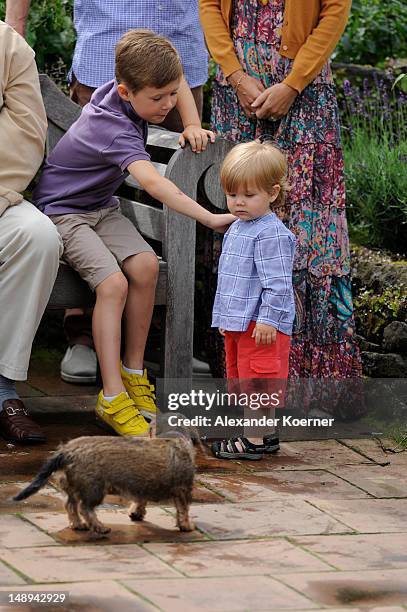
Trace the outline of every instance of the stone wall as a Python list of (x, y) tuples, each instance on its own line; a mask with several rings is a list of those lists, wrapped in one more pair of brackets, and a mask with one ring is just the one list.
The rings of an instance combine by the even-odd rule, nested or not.
[(377, 251), (372, 251), (363, 247), (352, 247), (352, 270), (357, 338), (361, 351), (364, 374), (371, 377), (388, 378), (405, 378), (407, 374), (407, 262)]

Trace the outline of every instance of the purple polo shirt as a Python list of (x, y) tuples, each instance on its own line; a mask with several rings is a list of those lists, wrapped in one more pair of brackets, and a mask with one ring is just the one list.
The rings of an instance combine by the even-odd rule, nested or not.
[(81, 115), (61, 139), (45, 162), (39, 182), (33, 194), (34, 203), (43, 212), (48, 215), (90, 212), (115, 205), (118, 201), (112, 196), (128, 175), (127, 168), (129, 164), (137, 160), (151, 160), (145, 149), (148, 131), (147, 122), (139, 117), (128, 102), (121, 99), (117, 92), (117, 82), (113, 80), (98, 88), (91, 97), (91, 101), (83, 108)]

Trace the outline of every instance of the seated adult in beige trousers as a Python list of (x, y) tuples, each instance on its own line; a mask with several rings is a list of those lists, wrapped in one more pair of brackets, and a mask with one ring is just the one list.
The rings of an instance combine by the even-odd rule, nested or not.
[(31, 181), (42, 161), (47, 124), (33, 52), (24, 39), (9, 26), (0, 20), (0, 436), (13, 442), (29, 443), (44, 442), (45, 438), (40, 428), (30, 417), (16, 390), (15, 381), (26, 380), (33, 339), (50, 295), (57, 272), (62, 246), (54, 224), (30, 203), (24, 200), (21, 194)]

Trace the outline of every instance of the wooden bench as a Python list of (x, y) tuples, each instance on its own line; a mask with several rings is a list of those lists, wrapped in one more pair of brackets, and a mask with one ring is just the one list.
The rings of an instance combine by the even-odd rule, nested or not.
[[(163, 322), (163, 346), (161, 350), (160, 376), (167, 378), (178, 378), (191, 379), (192, 373), (194, 310), (195, 246), (195, 221), (173, 211), (154, 200), (130, 177), (126, 181), (125, 191), (131, 196), (119, 195), (122, 212), (133, 221), (142, 235), (161, 251), (160, 270), (155, 299), (155, 305), (164, 307)], [(225, 210), (225, 200), (219, 181), (219, 169), (221, 161), (232, 146), (228, 141), (218, 140), (202, 153), (194, 155), (188, 146), (185, 150), (179, 148), (178, 141), (179, 135), (160, 128), (150, 127), (147, 148), (158, 171), (171, 180), (185, 193), (195, 200), (200, 192), (202, 205), (211, 204), (221, 210)], [(59, 90), (55, 83), (45, 75), (40, 75), (41, 88), (48, 119), (48, 129), (46, 151), (50, 152), (74, 121), (79, 117), (81, 109)], [(48, 307), (52, 309), (60, 309), (91, 306), (94, 302), (94, 294), (76, 272), (62, 261)]]

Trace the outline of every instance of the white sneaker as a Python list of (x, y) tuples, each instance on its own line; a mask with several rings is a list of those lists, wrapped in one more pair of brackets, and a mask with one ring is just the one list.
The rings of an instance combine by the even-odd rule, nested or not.
[(67, 382), (79, 384), (80, 383), (96, 383), (97, 365), (97, 359), (95, 351), (91, 348), (84, 345), (77, 344), (68, 348), (61, 362), (61, 368), (60, 372), (62, 380)]

